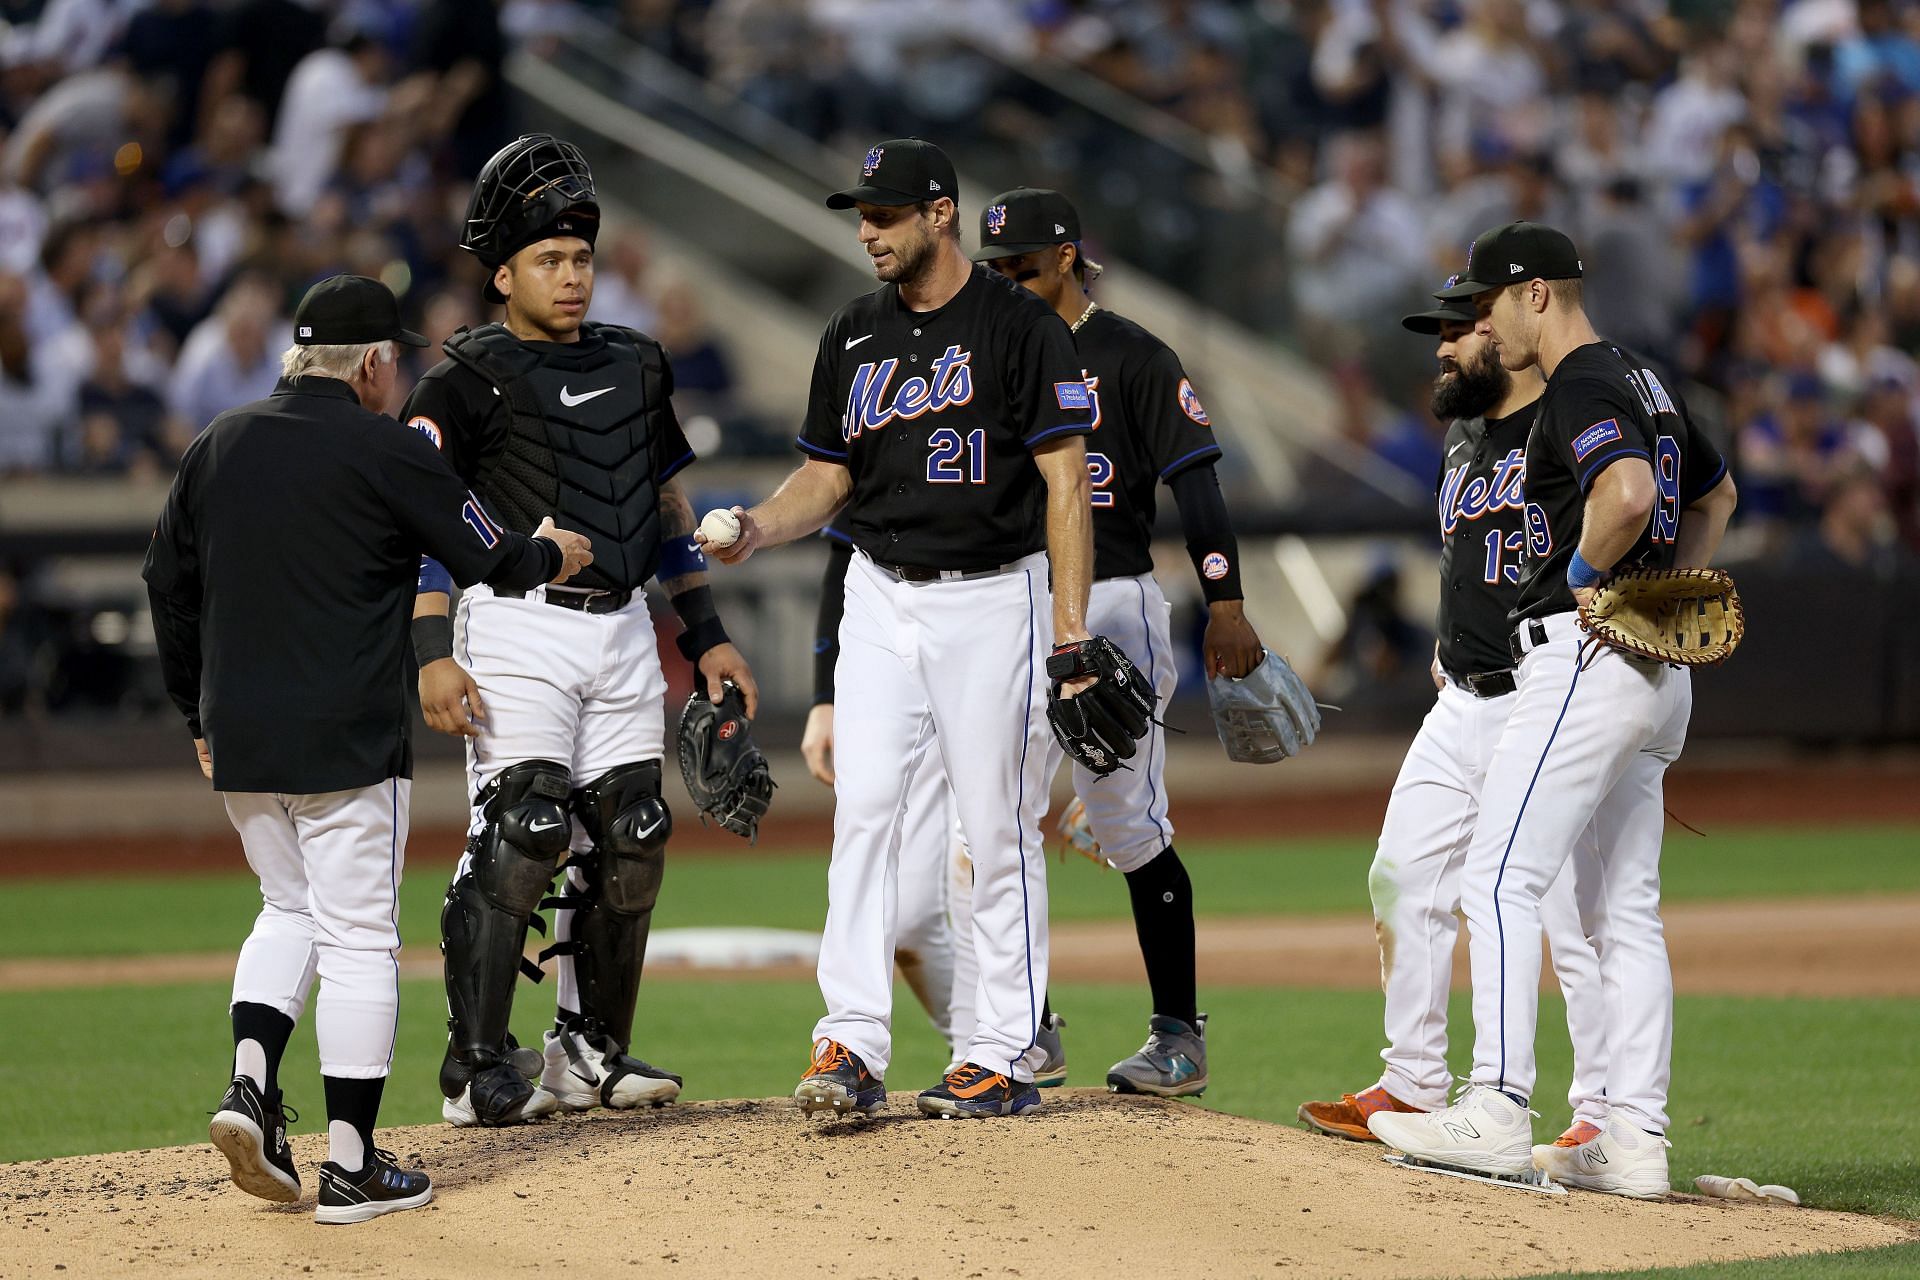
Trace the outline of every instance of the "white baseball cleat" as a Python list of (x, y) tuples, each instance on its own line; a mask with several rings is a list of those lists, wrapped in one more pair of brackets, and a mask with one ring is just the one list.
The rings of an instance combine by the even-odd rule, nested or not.
[(1552, 1145), (1536, 1146), (1532, 1153), (1534, 1165), (1551, 1178), (1573, 1188), (1655, 1201), (1666, 1197), (1670, 1190), (1666, 1149), (1672, 1144), (1620, 1120), (1609, 1119), (1603, 1126), (1578, 1121)]
[(1528, 1179), (1534, 1173), (1530, 1117), (1534, 1114), (1491, 1086), (1469, 1085), (1452, 1105), (1434, 1112), (1417, 1114), (1380, 1111), (1368, 1118), (1368, 1130), (1385, 1144), (1405, 1154), (1409, 1161), (1502, 1178)]
[(559, 1110), (580, 1111), (603, 1105), (613, 1109), (628, 1109), (645, 1106), (663, 1106), (676, 1100), (681, 1090), (681, 1078), (628, 1055), (608, 1052), (609, 1045), (575, 1031), (559, 1033), (549, 1030), (543, 1033), (544, 1068), (540, 1080), (540, 1090), (554, 1097)]

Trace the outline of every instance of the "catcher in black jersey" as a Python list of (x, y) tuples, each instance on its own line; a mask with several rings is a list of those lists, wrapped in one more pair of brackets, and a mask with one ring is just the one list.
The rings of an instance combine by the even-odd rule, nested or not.
[[(1095, 565), (1089, 628), (1115, 639), (1153, 683), (1161, 704), (1172, 695), (1177, 676), (1168, 628), (1170, 608), (1152, 575), (1151, 536), (1159, 484), (1172, 489), (1209, 616), (1202, 649), (1207, 673), (1239, 679), (1263, 661), (1264, 648), (1244, 614), (1237, 545), (1213, 464), (1222, 456), (1208, 414), (1173, 349), (1137, 324), (1094, 303), (1087, 290), (1101, 269), (1083, 255), (1080, 219), (1073, 204), (1057, 191), (1019, 187), (990, 199), (980, 217), (980, 247), (971, 255), (1043, 298), (1070, 326), (1095, 413), (1086, 453), (1094, 511)], [(1164, 781), (1165, 732), (1156, 724), (1132, 770), (1099, 780), (1082, 767), (1073, 769), (1077, 800), (1062, 829), (1125, 874), (1153, 1002), (1148, 1041), (1138, 1053), (1115, 1064), (1106, 1075), (1110, 1090), (1171, 1096), (1198, 1095), (1208, 1086), (1204, 1015), (1197, 1011), (1191, 883), (1174, 845)]]
[[(1668, 1193), (1665, 1133), (1672, 1033), (1672, 985), (1659, 911), (1664, 773), (1683, 747), (1692, 703), (1689, 672), (1588, 646), (1575, 610), (1607, 572), (1632, 567), (1705, 567), (1717, 548), (1736, 499), (1727, 466), (1656, 373), (1598, 336), (1582, 306), (1583, 264), (1570, 238), (1551, 228), (1521, 222), (1493, 228), (1474, 241), (1463, 280), (1438, 296), (1474, 301), (1478, 324), (1510, 371), (1538, 367), (1548, 378), (1526, 446), (1526, 547), (1511, 645), (1518, 681), (1517, 699), (1489, 764), (1461, 887), (1471, 946), (1476, 1036), (1471, 1085), (1454, 1105), (1428, 1115), (1375, 1114), (1371, 1132), (1410, 1156), (1502, 1178), (1532, 1177), (1538, 1168), (1571, 1185), (1645, 1199)], [(1606, 999), (1606, 1116), (1597, 1124), (1578, 1124), (1555, 1145), (1532, 1147), (1527, 1105), (1535, 1083), (1542, 896), (1572, 856), (1583, 925), (1598, 953)], [(1597, 838), (1591, 846), (1578, 839), (1591, 822)]]
[[(547, 135), (528, 135), (500, 150), (480, 174), (461, 243), (489, 269), (485, 297), (505, 306), (505, 322), (458, 332), (406, 402), (403, 419), (435, 442), (478, 497), (467, 516), (477, 530), (530, 530), (549, 511), (594, 538), (595, 564), (564, 586), (521, 591), (470, 589), (460, 599), (458, 635), (448, 621), (448, 583), (433, 563), (424, 565), (414, 623), (423, 713), (433, 728), (466, 736), (472, 806), (469, 842), (449, 891), (441, 923), (451, 1031), (441, 1074), (445, 1117), (455, 1125), (516, 1123), (561, 1108), (657, 1106), (678, 1096), (680, 1079), (627, 1053), (652, 909), (659, 893), (671, 820), (661, 793), (665, 687), (643, 586), (655, 576), (686, 627), (678, 642), (718, 703), (728, 679), (741, 687), (750, 717), (758, 700), (751, 673), (719, 623), (693, 533), (693, 512), (673, 477), (694, 459), (672, 407), (672, 371), (661, 345), (640, 332), (587, 322), (599, 212), (591, 174), (578, 147)], [(540, 906), (555, 905), (559, 972), (556, 1022), (537, 1057), (508, 1036), (511, 999), (529, 923)], [(568, 874), (560, 897), (543, 898), (564, 858)]]

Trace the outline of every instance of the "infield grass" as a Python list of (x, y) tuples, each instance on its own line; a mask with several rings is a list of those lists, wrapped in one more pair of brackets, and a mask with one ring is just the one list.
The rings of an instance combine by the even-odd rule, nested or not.
[(1920, 1273), (1920, 1243), (1854, 1251), (1649, 1270), (1565, 1273), (1540, 1278), (1544, 1280), (1732, 1280), (1910, 1280)]
[[(237, 950), (258, 908), (257, 884), (244, 866), (235, 837), (233, 873), (0, 881), (6, 900), (27, 906), (16, 927), (0, 932), (0, 959)], [(1920, 828), (1894, 825), (1830, 832), (1772, 829), (1720, 832), (1704, 838), (1682, 831), (1669, 833), (1662, 867), (1665, 898), (1674, 901), (1920, 891)], [(1197, 913), (1202, 916), (1367, 912), (1365, 880), (1373, 842), (1347, 839), (1272, 843), (1197, 842), (1180, 850), (1192, 873)], [(824, 852), (753, 855), (670, 855), (656, 926), (760, 926), (818, 930), (825, 914), (825, 856)], [(1060, 921), (1124, 919), (1129, 911), (1122, 876), (1083, 859), (1050, 857), (1051, 918)], [(421, 851), (419, 846), (401, 888), (403, 936), (418, 942), (433, 938), (451, 864), (447, 850)]]
[[(1920, 1093), (1920, 1004), (1905, 1001), (1682, 998), (1677, 1003), (1672, 1173), (1678, 1188), (1707, 1172), (1791, 1185), (1813, 1206), (1920, 1217), (1920, 1190), (1911, 1153), (1920, 1149), (1920, 1112), (1902, 1106), (1875, 1108), (1870, 1125), (1844, 1099), (1907, 1098)], [(0, 994), (0, 1161), (205, 1141), (205, 1121), (225, 1086), (230, 1057), (226, 984)], [(1233, 989), (1202, 994), (1211, 1014), (1209, 1107), (1290, 1125), (1299, 1102), (1363, 1088), (1377, 1078), (1381, 1007), (1372, 993)], [(785, 1095), (805, 1068), (811, 1027), (822, 1006), (812, 982), (667, 980), (644, 985), (636, 1052), (687, 1077), (688, 1099)], [(1054, 990), (1054, 1005), (1066, 1017), (1071, 1084), (1098, 1086), (1109, 1064), (1139, 1047), (1148, 1013), (1144, 992), (1125, 985), (1073, 985)], [(436, 982), (403, 983), (400, 1040), (382, 1119), (390, 1125), (438, 1120), (437, 1068), (444, 1041), (444, 998)], [(945, 1050), (903, 986), (898, 993), (897, 1058), (887, 1074), (894, 1089), (927, 1088), (945, 1065)], [(1542, 1001), (1538, 1134), (1551, 1135), (1565, 1125), (1569, 1053), (1559, 1001)], [(136, 1105), (97, 1106), (66, 1084), (82, 1039), (111, 1040), (115, 1070), (133, 1074)], [(309, 1011), (287, 1056), (282, 1083), (302, 1116), (297, 1133), (325, 1128)], [(515, 1026), (523, 1042), (537, 1043), (551, 989), (520, 987)], [(1469, 1025), (1465, 996), (1453, 1002), (1454, 1026)], [(1464, 1070), (1465, 1044), (1455, 1043), (1455, 1070)]]

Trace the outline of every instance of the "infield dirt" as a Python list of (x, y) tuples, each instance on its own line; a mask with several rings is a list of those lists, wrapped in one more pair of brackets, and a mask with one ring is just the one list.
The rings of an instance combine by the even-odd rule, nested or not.
[(0, 1165), (0, 1277), (119, 1275), (419, 1277), (573, 1273), (735, 1277), (1108, 1277), (1140, 1267), (1203, 1276), (1518, 1276), (1566, 1269), (1643, 1267), (1877, 1246), (1915, 1240), (1914, 1225), (1864, 1216), (1704, 1202), (1682, 1197), (1651, 1205), (1580, 1193), (1558, 1199), (1389, 1168), (1373, 1149), (1187, 1106), (1070, 1089), (1027, 1119), (976, 1123), (920, 1120), (902, 1093), (873, 1121), (808, 1121), (783, 1100), (701, 1103), (638, 1115), (592, 1114), (505, 1132), (416, 1127), (381, 1134), (404, 1158), (433, 1172), (438, 1197), (431, 1207), (348, 1228), (314, 1224), (311, 1187), (323, 1137), (293, 1139), (310, 1190), (301, 1205), (271, 1207), (227, 1184), (224, 1160), (208, 1145)]

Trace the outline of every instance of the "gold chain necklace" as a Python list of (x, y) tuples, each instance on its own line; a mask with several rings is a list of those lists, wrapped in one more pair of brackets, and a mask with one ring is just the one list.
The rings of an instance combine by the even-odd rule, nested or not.
[(1098, 308), (1098, 303), (1090, 301), (1085, 310), (1078, 319), (1074, 321), (1070, 327), (1070, 332), (1076, 333)]

